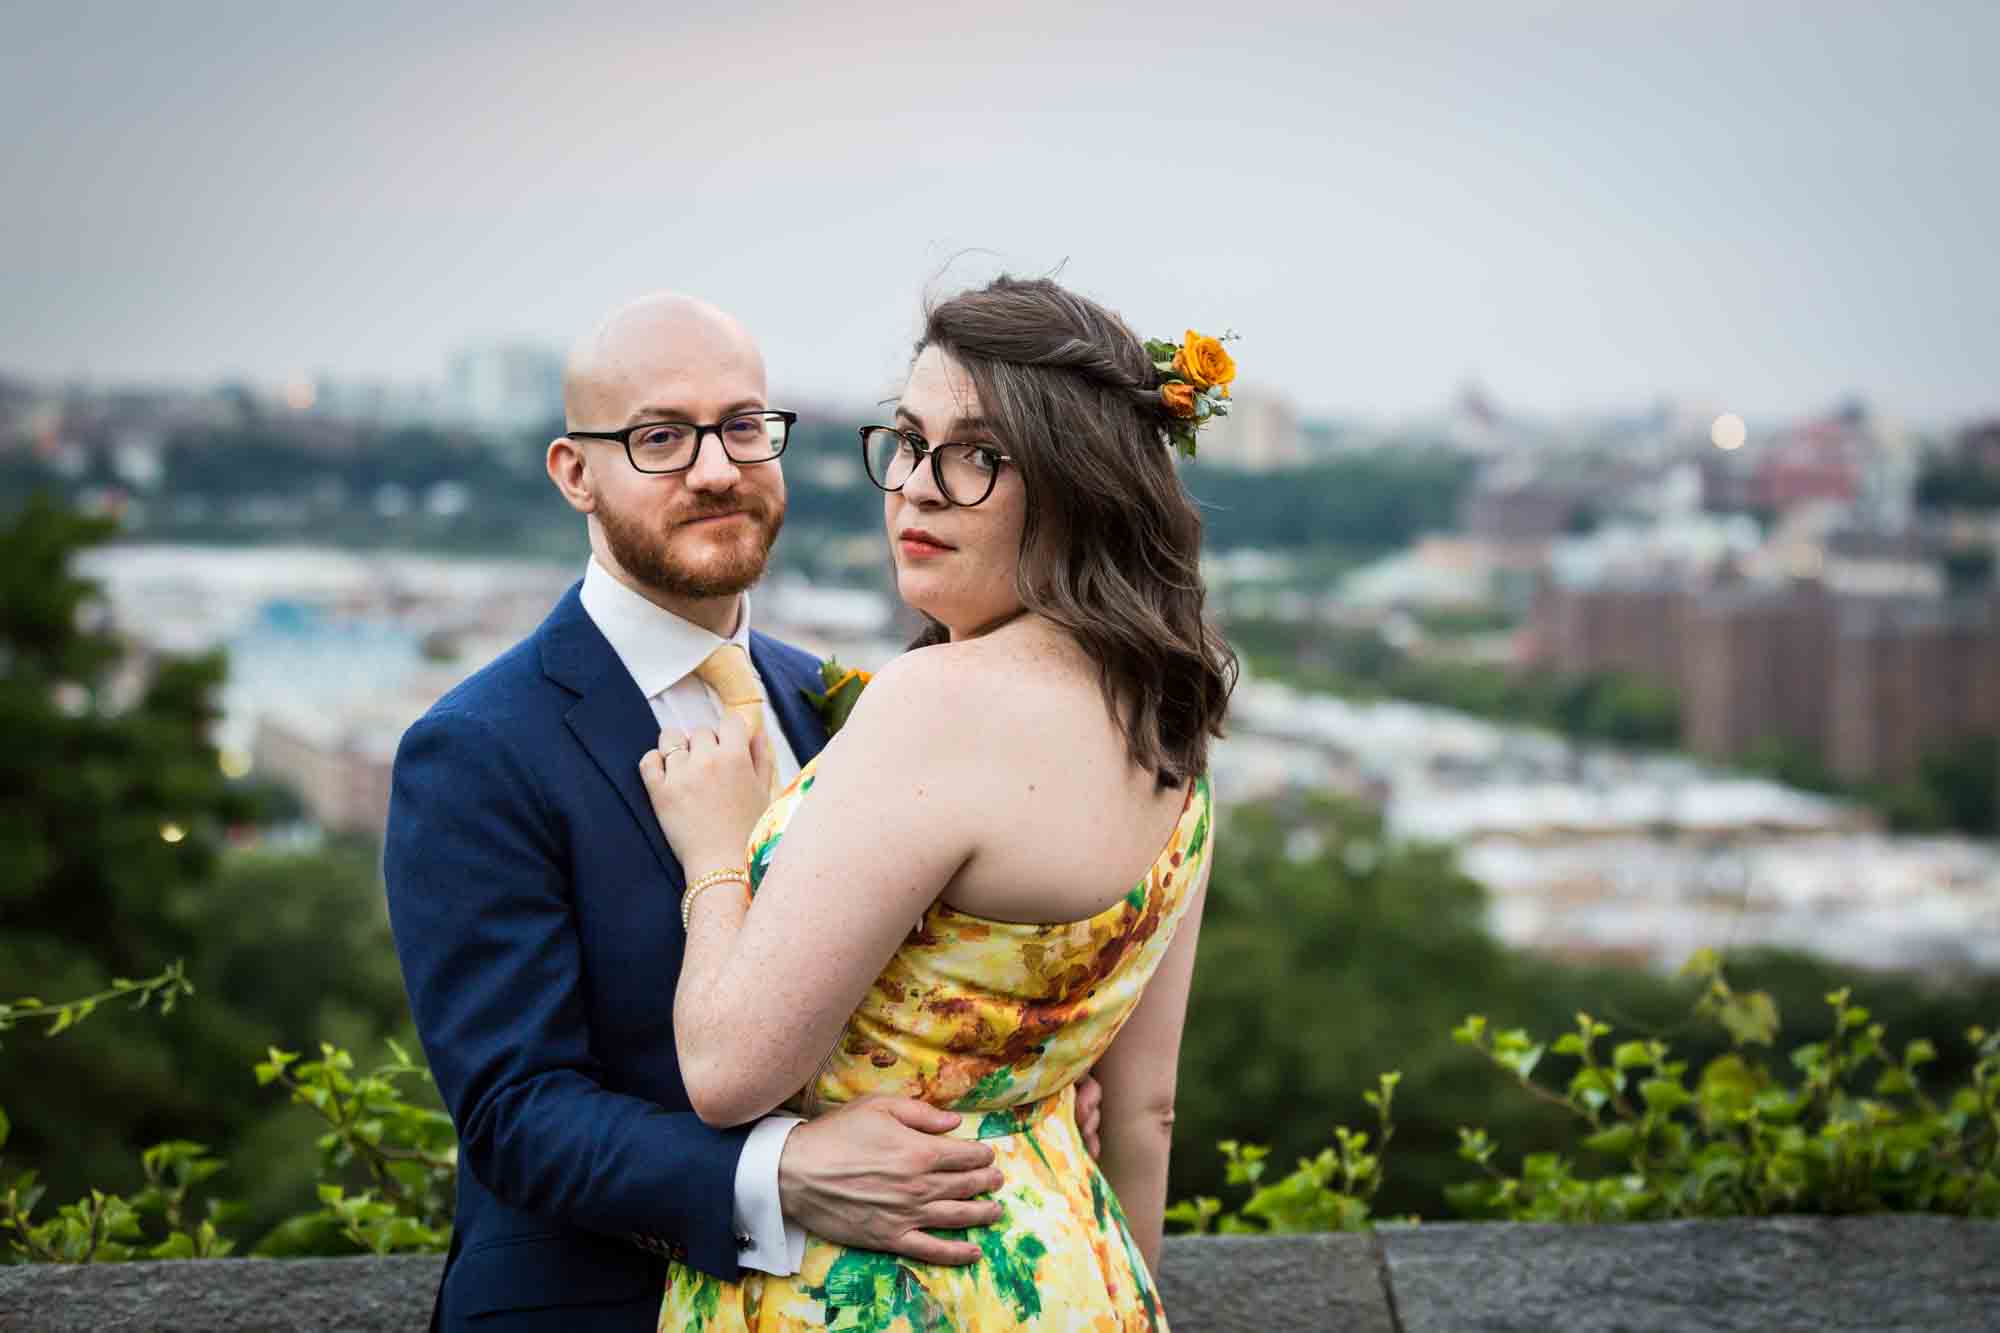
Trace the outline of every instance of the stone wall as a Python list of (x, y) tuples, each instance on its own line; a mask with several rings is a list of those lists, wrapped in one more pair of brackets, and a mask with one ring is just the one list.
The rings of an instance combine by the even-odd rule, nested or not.
[[(1922, 1215), (1839, 1219), (1795, 1218), (1586, 1227), (1438, 1223), (1366, 1234), (1169, 1239), (1160, 1283), (1168, 1316), (1179, 1333), (1251, 1329), (1261, 1333), (1566, 1333), (1662, 1330), (1684, 1333), (1958, 1331), (2000, 1328), (2000, 1224)], [(0, 1330), (24, 1333), (245, 1333), (249, 1330), (344, 1330), (373, 1333), (424, 1328), (441, 1261), (434, 1257), (190, 1262), (0, 1268)]]

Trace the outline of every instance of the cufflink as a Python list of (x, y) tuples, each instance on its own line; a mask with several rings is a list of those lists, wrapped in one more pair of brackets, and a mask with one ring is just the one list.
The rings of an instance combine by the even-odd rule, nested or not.
[(755, 1243), (751, 1236), (744, 1234), (737, 1234), (735, 1238), (737, 1247), (739, 1251), (746, 1251), (752, 1249)]

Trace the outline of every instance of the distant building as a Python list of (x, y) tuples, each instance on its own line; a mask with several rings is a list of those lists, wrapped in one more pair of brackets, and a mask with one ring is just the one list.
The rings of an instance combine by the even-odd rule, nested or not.
[(1441, 424), (1444, 436), (1454, 448), (1466, 453), (1491, 458), (1534, 452), (1547, 441), (1547, 433), (1541, 426), (1514, 418), (1504, 411), (1483, 385), (1470, 380), (1460, 386), (1447, 409)]
[(1836, 773), (1853, 778), (1913, 771), (1925, 751), (1968, 735), (2000, 732), (2000, 607), (1991, 599), (1974, 597), (1924, 603), (1882, 602), (1842, 607), (1838, 617), (1826, 739), (1826, 760)]
[(1610, 669), (1656, 680), (1668, 674), (1677, 688), (1683, 684), (1678, 663), (1684, 593), (1679, 582), (1667, 578), (1619, 583), (1615, 591), (1598, 587), (1585, 590), (1563, 587), (1546, 578), (1537, 587), (1531, 615), (1532, 656), (1536, 662), (1568, 675)]
[(1786, 585), (1732, 581), (1688, 595), (1674, 613), (1678, 640), (1666, 658), (1679, 682), (1684, 742), (1696, 753), (1719, 758), (1739, 756), (1763, 742), (1778, 739), (1823, 755), (1830, 695), (1829, 671), (1834, 602), (1822, 583), (1804, 579)]
[(1309, 460), (1306, 433), (1289, 401), (1255, 390), (1237, 394), (1232, 400), (1230, 414), (1201, 431), (1200, 451), (1203, 461), (1251, 471), (1268, 471), (1300, 466)]
[(1459, 529), (1468, 536), (1499, 542), (1545, 543), (1587, 524), (1603, 488), (1600, 484), (1578, 479), (1546, 476), (1505, 463), (1488, 467), (1475, 484), (1466, 491), (1459, 507)]
[(1724, 576), (1719, 581), (1628, 580), (1581, 587), (1545, 577), (1537, 592), (1531, 639), (1535, 661), (1563, 673), (1618, 670), (1672, 687), (1681, 699), (1683, 741), (1691, 751), (1716, 758), (1733, 758), (1766, 741), (1781, 740), (1820, 756), (1835, 774), (1853, 781), (1909, 775), (1924, 754), (1970, 735), (2000, 732), (2000, 607), (1990, 594), (1950, 598), (1873, 597), (1840, 592), (1819, 578), (1755, 581)]
[(2000, 418), (1975, 423), (1962, 429), (1956, 438), (1955, 447), (1960, 459), (1990, 473), (2000, 473)]
[(357, 424), (387, 427), (426, 426), (440, 424), (446, 416), (444, 397), (433, 383), (409, 383), (378, 379), (338, 379), (322, 377), (313, 382), (312, 410), (315, 414)]
[(1704, 450), (1701, 464), (1705, 502), (1711, 509), (1785, 514), (1801, 506), (1837, 505), (1859, 526), (1886, 531), (1898, 530), (1909, 522), (1920, 463), (1919, 445), (1911, 433), (1851, 402), (1826, 415), (1751, 438), (1746, 448)]
[(561, 419), (563, 358), (557, 350), (537, 342), (513, 341), (479, 344), (462, 348), (451, 357), (444, 395), (444, 411), (453, 421), (485, 430), (513, 430), (540, 427)]
[(1420, 538), (1413, 546), (1353, 571), (1340, 585), (1340, 601), (1343, 606), (1376, 610), (1397, 607), (1483, 606), (1498, 601), (1518, 611), (1526, 611), (1535, 572), (1542, 562), (1543, 550), (1538, 544), (1513, 544), (1457, 535), (1431, 534)]
[(253, 768), (293, 786), (313, 820), (328, 830), (381, 836), (387, 826), (395, 737), (352, 733), (309, 734), (307, 728), (281, 722), (267, 715), (256, 724), (252, 752)]
[(1860, 495), (1864, 465), (1863, 443), (1854, 429), (1842, 422), (1810, 422), (1775, 439), (1757, 458), (1753, 493), (1758, 507), (1781, 512), (1806, 502), (1829, 500), (1850, 504)]

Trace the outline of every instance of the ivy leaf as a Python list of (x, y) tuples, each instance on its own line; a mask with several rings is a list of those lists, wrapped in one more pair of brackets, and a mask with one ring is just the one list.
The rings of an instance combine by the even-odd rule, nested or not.
[(1768, 993), (1760, 991), (1747, 994), (1732, 994), (1720, 1005), (1717, 1016), (1736, 1044), (1759, 1044), (1768, 1046), (1774, 1043), (1779, 1023), (1779, 1013), (1775, 1002)]
[(1523, 1080), (1529, 1078), (1539, 1062), (1545, 1048), (1541, 1043), (1530, 1043), (1524, 1030), (1516, 1029), (1499, 1034), (1491, 1058)]
[(1719, 954), (1712, 948), (1705, 947), (1696, 950), (1679, 971), (1682, 977), (1691, 977), (1707, 980), (1714, 978), (1719, 972), (1722, 966)]
[(1578, 1071), (1568, 1086), (1568, 1093), (1571, 1099), (1579, 1101), (1593, 1112), (1609, 1102), (1613, 1090), (1608, 1077), (1600, 1071), (1585, 1068)]
[(1626, 1157), (1630, 1155), (1637, 1141), (1637, 1128), (1629, 1122), (1618, 1124), (1599, 1132), (1590, 1135), (1583, 1139), (1583, 1146), (1593, 1151), (1616, 1157)]
[(1615, 1069), (1623, 1070), (1650, 1065), (1654, 1062), (1649, 1042), (1638, 1040), (1622, 1042), (1614, 1049), (1613, 1062)]
[(196, 1247), (193, 1238), (186, 1233), (176, 1232), (148, 1252), (148, 1257), (158, 1260), (181, 1259), (191, 1259), (196, 1257)]
[(1649, 1110), (1665, 1115), (1688, 1105), (1693, 1101), (1693, 1097), (1678, 1081), (1665, 1079), (1650, 1079), (1640, 1085), (1640, 1094)]
[(1875, 1083), (1873, 1091), (1878, 1096), (1890, 1096), (1909, 1095), (1915, 1091), (1915, 1083), (1903, 1069), (1893, 1067), (1885, 1070)]
[(1760, 1087), (1759, 1075), (1737, 1054), (1728, 1053), (1713, 1060), (1702, 1070), (1697, 1087), (1697, 1096), (1706, 1117), (1730, 1121), (1747, 1114)]

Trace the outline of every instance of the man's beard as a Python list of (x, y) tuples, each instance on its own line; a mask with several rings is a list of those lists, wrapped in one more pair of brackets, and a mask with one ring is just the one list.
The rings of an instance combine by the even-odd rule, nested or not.
[(757, 497), (741, 496), (733, 505), (705, 507), (675, 516), (675, 525), (704, 517), (730, 513), (744, 514), (758, 529), (762, 540), (698, 568), (674, 558), (669, 548), (671, 531), (665, 538), (641, 517), (625, 515), (602, 505), (596, 514), (611, 554), (629, 576), (649, 589), (677, 598), (709, 598), (739, 594), (754, 584), (763, 574), (785, 513)]

